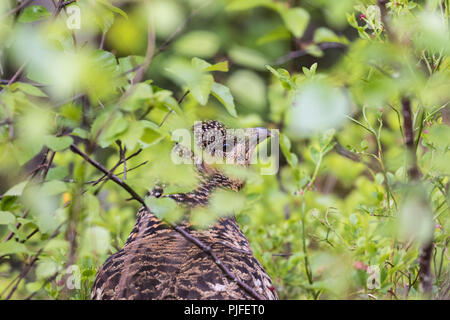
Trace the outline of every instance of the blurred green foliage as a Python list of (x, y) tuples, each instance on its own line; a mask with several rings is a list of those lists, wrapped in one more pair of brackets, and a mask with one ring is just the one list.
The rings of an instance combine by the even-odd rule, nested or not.
[[(141, 1), (79, 0), (57, 10), (50, 1), (35, 1), (17, 11), (19, 0), (0, 1), (0, 171), (0, 298), (87, 299), (96, 271), (109, 255), (122, 247), (134, 224), (138, 203), (124, 201), (130, 194), (109, 180), (103, 185), (101, 173), (68, 148), (74, 143), (121, 178), (142, 196), (159, 182), (166, 184), (166, 193), (192, 190), (196, 182), (192, 165), (175, 165), (171, 160), (171, 133), (177, 128), (189, 128), (199, 119), (217, 119), (234, 128), (262, 126), (280, 129), (280, 169), (276, 175), (259, 175), (257, 165), (247, 170), (229, 168), (231, 174), (248, 178), (242, 194), (217, 192), (208, 207), (192, 211), (191, 222), (201, 228), (209, 225), (221, 216), (235, 213), (256, 255), (272, 278), (281, 299), (422, 299), (418, 278), (420, 246), (434, 238), (431, 263), (433, 298), (449, 298), (449, 234), (450, 114), (448, 108), (450, 84), (449, 0), (387, 0), (385, 15), (376, 0), (305, 1), (245, 0), (163, 0)], [(405, 127), (401, 101), (405, 98), (411, 100), (415, 154), (422, 178), (413, 182), (407, 171), (416, 163), (405, 143)], [(147, 198), (146, 202), (160, 218), (176, 221), (184, 214), (170, 201)], [(144, 150), (126, 161), (126, 169), (119, 159)]]

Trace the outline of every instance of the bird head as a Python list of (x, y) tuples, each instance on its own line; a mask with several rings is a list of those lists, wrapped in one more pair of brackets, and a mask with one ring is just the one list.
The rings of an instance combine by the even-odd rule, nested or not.
[(204, 155), (209, 156), (214, 160), (221, 160), (228, 164), (233, 164), (245, 166), (249, 166), (252, 155), (258, 144), (262, 142), (271, 136), (270, 131), (265, 128), (227, 129), (221, 122), (214, 120), (208, 120), (199, 122), (194, 125), (194, 140), (197, 145), (203, 151)]

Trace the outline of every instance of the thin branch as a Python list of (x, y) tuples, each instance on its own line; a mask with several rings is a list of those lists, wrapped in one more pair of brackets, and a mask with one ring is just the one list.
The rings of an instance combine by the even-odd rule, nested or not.
[[(140, 149), (134, 153), (126, 158), (122, 158), (122, 155), (121, 157), (117, 163), (111, 168), (110, 172), (114, 175), (114, 172), (120, 164), (124, 163), (125, 165), (125, 161), (126, 161), (138, 155), (142, 150), (143, 149)], [(102, 183), (97, 189), (94, 193), (94, 196), (98, 194), (100, 190), (110, 177), (109, 175), (105, 174), (100, 178), (92, 183), (93, 186), (97, 185), (98, 183), (102, 182)], [(124, 166), (124, 171), (119, 173), (124, 175), (124, 179), (125, 181), (125, 170), (126, 168)]]
[(146, 51), (146, 55), (144, 61), (140, 66), (137, 71), (135, 76), (132, 81), (132, 86), (137, 83), (141, 81), (150, 64), (155, 53), (155, 32), (154, 28), (153, 21), (152, 19), (149, 19), (148, 24), (147, 47)]
[(100, 39), (99, 49), (102, 50), (103, 50), (105, 40), (106, 36), (106, 32), (102, 32), (101, 41)]
[[(302, 49), (302, 50), (293, 51), (286, 55), (282, 56), (275, 60), (272, 64), (275, 65), (280, 65), (285, 63), (289, 61), (309, 54), (309, 53), (306, 49)], [(348, 47), (344, 44), (337, 42), (325, 42), (317, 45), (317, 47), (318, 47), (322, 50), (333, 48), (344, 48)]]
[(120, 141), (118, 141), (120, 150), (120, 160), (122, 161), (123, 165), (123, 179), (126, 180), (127, 176), (127, 171), (126, 158), (125, 156), (126, 152), (126, 148), (124, 145), (122, 148), (122, 145)]
[(131, 187), (120, 179), (115, 175), (109, 171), (103, 166), (99, 163), (90, 157), (85, 153), (78, 148), (74, 143), (70, 147), (71, 151), (79, 155), (89, 163), (102, 172), (108, 176), (110, 176), (110, 179), (127, 191), (133, 198), (134, 199), (141, 203), (146, 209), (147, 207), (143, 198), (138, 195)]
[[(147, 164), (150, 161), (145, 161), (127, 170), (127, 172), (129, 172), (138, 168), (142, 166)], [(92, 184), (100, 180), (101, 181), (105, 179), (106, 179), (106, 174), (105, 176), (104, 174), (103, 179), (100, 179), (89, 181), (84, 182), (84, 184)], [(73, 180), (62, 180), (65, 182), (69, 182), (70, 183), (75, 181)], [(122, 174), (124, 173), (123, 171), (121, 172), (116, 174), (116, 176), (124, 175)]]
[(420, 169), (418, 168), (417, 161), (417, 157), (415, 145), (413, 124), (412, 119), (412, 113), (411, 109), (410, 100), (406, 98), (402, 98), (402, 112), (404, 123), (403, 128), (404, 126), (405, 144), (411, 158), (411, 163), (408, 169), (408, 173), (412, 180), (416, 180), (420, 179), (421, 175)]
[(26, 0), (21, 3), (21, 4), (16, 7), (12, 9), (7, 13), (6, 14), (3, 18), (6, 16), (13, 15), (17, 12), (19, 11), (29, 4), (35, 0)]
[(58, 16), (62, 9), (63, 9), (67, 6), (77, 1), (78, 0), (69, 0), (65, 2), (65, 0), (60, 0), (57, 5), (56, 7), (53, 15), (55, 19)]
[(377, 4), (380, 10), (381, 19), (388, 38), (388, 39), (393, 40), (393, 35), (391, 31), (387, 22), (387, 12), (386, 3), (389, 1), (385, 0), (377, 0)]
[[(10, 231), (4, 239), (3, 242), (7, 242), (8, 241), (13, 237), (15, 233), (12, 231)], [(28, 209), (24, 211), (21, 216), (22, 219), (26, 218), (29, 212), (29, 209)], [(17, 230), (18, 229), (21, 227), (21, 223), (19, 222), (17, 222), (15, 226)]]
[[(24, 70), (27, 65), (29, 61), (28, 60), (23, 63), (13, 76), (8, 82), (6, 86), (9, 86), (15, 82)], [(1, 92), (3, 89), (2, 87), (2, 90), (0, 90)]]
[[(421, 177), (421, 173), (417, 163), (416, 144), (414, 137), (412, 115), (410, 99), (406, 98), (402, 98), (402, 112), (404, 123), (405, 144), (410, 158), (410, 163), (408, 171), (411, 181), (418, 181)], [(419, 256), (419, 280), (423, 291), (427, 296), (431, 296), (432, 292), (432, 280), (431, 265), (433, 246), (433, 240), (430, 240), (422, 245)]]

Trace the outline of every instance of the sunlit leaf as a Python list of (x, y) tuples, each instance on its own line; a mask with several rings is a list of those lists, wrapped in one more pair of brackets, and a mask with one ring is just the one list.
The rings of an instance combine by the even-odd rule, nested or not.
[(25, 8), (18, 20), (19, 22), (28, 23), (42, 20), (47, 18), (52, 15), (51, 14), (47, 9), (47, 8), (41, 5), (33, 5)]
[(236, 109), (235, 108), (234, 101), (233, 97), (229, 88), (221, 84), (214, 82), (212, 86), (212, 93), (224, 106), (232, 117), (237, 117)]
[(73, 142), (72, 138), (68, 136), (57, 137), (52, 135), (47, 135), (45, 138), (45, 144), (52, 150), (56, 152), (57, 151), (61, 151), (68, 148)]
[(13, 223), (16, 221), (16, 217), (10, 212), (4, 211), (0, 211), (0, 225), (5, 225)]
[(26, 253), (30, 253), (30, 252), (26, 247), (24, 244), (14, 241), (6, 241), (8, 242), (0, 243), (0, 254), (5, 255), (9, 254)]

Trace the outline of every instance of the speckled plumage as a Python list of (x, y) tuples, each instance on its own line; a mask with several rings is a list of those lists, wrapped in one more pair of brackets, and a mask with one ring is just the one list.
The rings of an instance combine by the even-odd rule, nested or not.
[[(226, 276), (209, 255), (178, 232), (171, 228), (143, 207), (138, 213), (136, 224), (122, 249), (108, 258), (99, 270), (92, 288), (92, 299), (253, 299), (255, 298), (238, 285), (236, 281)], [(184, 229), (210, 247), (225, 266), (238, 278), (252, 288), (265, 299), (278, 299), (270, 278), (253, 255), (248, 242), (233, 216), (221, 219), (207, 230), (198, 230), (191, 228), (187, 222), (179, 223)], [(228, 178), (219, 171), (200, 164), (198, 168), (201, 178), (199, 186), (191, 192), (165, 195), (160, 190), (154, 195), (158, 197), (169, 197), (181, 205), (188, 207), (205, 206), (212, 192), (219, 188), (238, 191), (242, 188), (243, 182)], [(220, 130), (225, 134), (223, 125), (215, 121), (202, 122), (201, 133), (205, 133), (212, 128)], [(202, 148), (208, 148), (208, 143), (194, 130), (197, 141)]]

